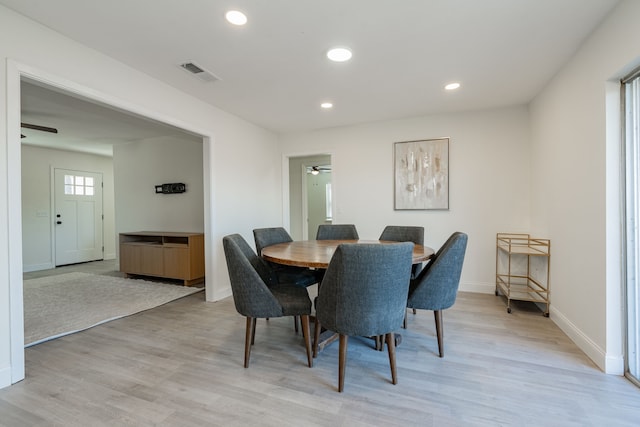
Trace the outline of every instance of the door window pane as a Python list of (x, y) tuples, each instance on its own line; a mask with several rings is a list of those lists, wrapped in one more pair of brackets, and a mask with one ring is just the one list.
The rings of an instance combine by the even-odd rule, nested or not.
[(84, 195), (89, 196), (93, 196), (95, 193), (95, 180), (93, 177), (89, 177), (69, 175), (64, 175), (64, 195), (71, 195), (82, 196)]

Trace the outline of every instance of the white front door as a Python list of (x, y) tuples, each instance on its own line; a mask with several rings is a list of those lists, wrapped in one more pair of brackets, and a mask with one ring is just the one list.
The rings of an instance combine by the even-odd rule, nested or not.
[(103, 240), (102, 173), (55, 169), (54, 173), (55, 201), (54, 199), (55, 213), (54, 223), (55, 231), (55, 265), (58, 266), (76, 263), (103, 259)]

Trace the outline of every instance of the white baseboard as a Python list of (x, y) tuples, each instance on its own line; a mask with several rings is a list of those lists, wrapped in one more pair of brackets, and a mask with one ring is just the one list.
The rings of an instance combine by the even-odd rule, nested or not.
[(213, 302), (221, 300), (228, 297), (232, 295), (231, 287), (230, 286), (224, 289), (215, 291), (210, 299), (208, 293), (206, 296), (206, 300), (210, 302)]
[(460, 282), (459, 291), (466, 292), (478, 293), (487, 294), (495, 294), (495, 283), (468, 283)]
[(597, 366), (600, 369), (607, 374), (616, 375), (624, 375), (624, 359), (622, 355), (613, 356), (609, 355), (571, 322), (551, 304), (550, 309), (550, 318)]
[(47, 263), (43, 264), (25, 265), (23, 267), (23, 272), (31, 272), (44, 270), (51, 269), (55, 268), (55, 267), (54, 263)]
[(12, 383), (11, 367), (7, 367), (0, 369), (0, 389), (10, 386)]
[(607, 356), (605, 360), (605, 373), (613, 375), (617, 375), (621, 376), (625, 375), (625, 362), (624, 358), (621, 354), (620, 356)]

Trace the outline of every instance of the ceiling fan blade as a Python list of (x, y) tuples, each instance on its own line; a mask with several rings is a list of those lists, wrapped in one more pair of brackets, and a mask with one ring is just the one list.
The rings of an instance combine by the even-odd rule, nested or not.
[(58, 130), (55, 128), (42, 126), (31, 124), (25, 123), (21, 123), (21, 127), (35, 130), (53, 133), (58, 133)]

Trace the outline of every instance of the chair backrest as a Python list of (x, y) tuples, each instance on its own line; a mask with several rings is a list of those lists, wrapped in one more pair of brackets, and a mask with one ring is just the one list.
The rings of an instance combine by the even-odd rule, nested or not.
[(424, 245), (424, 227), (420, 226), (386, 226), (378, 239), (381, 240), (403, 242), (412, 242), (418, 245)]
[[(379, 238), (379, 240), (394, 241), (402, 242), (407, 241), (413, 242), (415, 244), (420, 245), (424, 245), (424, 227), (420, 226), (386, 226)], [(411, 278), (413, 279), (417, 277), (422, 268), (422, 263), (412, 265), (412, 271)]]
[(358, 240), (359, 236), (354, 224), (322, 224), (318, 226), (316, 240)]
[(369, 336), (386, 334), (400, 328), (403, 322), (406, 306), (412, 259), (413, 243), (404, 242), (391, 244), (343, 244), (338, 246), (331, 260), (319, 290), (316, 308), (316, 314), (322, 326), (335, 332), (353, 336)]
[(408, 301), (408, 307), (421, 309), (436, 310), (443, 310), (449, 308), (455, 303), (468, 239), (467, 233), (455, 232), (448, 239), (429, 262), (416, 279), (411, 282)]
[(283, 227), (271, 227), (269, 228), (264, 228), (254, 229), (253, 231), (256, 249), (258, 255), (261, 255), (262, 249), (265, 247), (281, 243), (294, 241), (289, 234)]
[(238, 234), (234, 234), (223, 237), (223, 244), (231, 285), (236, 310), (244, 316), (258, 318), (282, 316), (283, 311), (281, 306), (269, 289), (258, 270), (263, 266), (268, 269), (263, 260), (257, 256), (242, 236)]
[(266, 285), (270, 287), (279, 283), (277, 275), (270, 266), (270, 264), (261, 257), (257, 255), (242, 236), (238, 234), (234, 234), (229, 236), (238, 246), (239, 249), (247, 259), (265, 283)]

